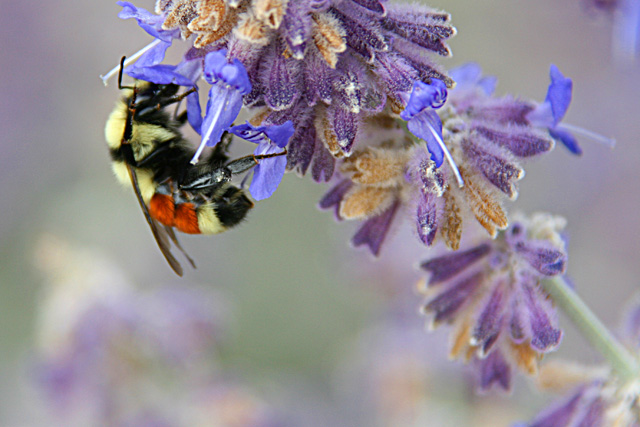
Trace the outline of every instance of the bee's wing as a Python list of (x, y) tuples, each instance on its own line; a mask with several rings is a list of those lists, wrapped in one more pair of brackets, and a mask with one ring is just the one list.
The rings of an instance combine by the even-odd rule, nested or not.
[[(170, 238), (182, 252), (186, 254), (177, 242), (175, 235), (171, 229), (171, 234), (167, 233), (166, 229), (160, 228), (155, 220), (151, 217), (147, 207), (142, 197), (139, 187), (136, 174), (132, 167), (127, 163), (127, 169), (137, 198), (141, 208), (150, 227), (153, 235), (162, 253), (174, 272), (180, 276), (183, 276), (183, 270), (180, 264), (173, 255), (170, 250)], [(192, 265), (195, 266), (192, 260), (187, 256)]]
[(173, 228), (165, 225), (163, 225), (163, 227), (166, 233), (169, 237), (173, 243), (183, 254), (187, 259), (191, 265), (195, 270), (196, 267), (195, 263), (193, 260), (186, 252), (182, 247), (179, 242)]

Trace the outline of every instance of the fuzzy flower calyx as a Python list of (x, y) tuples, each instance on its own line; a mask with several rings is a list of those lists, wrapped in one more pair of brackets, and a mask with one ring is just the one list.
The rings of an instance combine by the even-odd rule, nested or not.
[(421, 265), (422, 269), (430, 273), (424, 292), (426, 299), (424, 311), (432, 328), (447, 323), (453, 325), (451, 357), (473, 360), (479, 369), (481, 390), (496, 386), (505, 390), (510, 388), (513, 364), (531, 375), (536, 372), (538, 361), (542, 355), (557, 348), (563, 335), (557, 324), (555, 309), (538, 283), (542, 279), (563, 274), (566, 268), (567, 257), (563, 240), (559, 233), (566, 222), (562, 219), (538, 213), (529, 219), (525, 218), (516, 221), (495, 240), (486, 241), (468, 249), (430, 259)]

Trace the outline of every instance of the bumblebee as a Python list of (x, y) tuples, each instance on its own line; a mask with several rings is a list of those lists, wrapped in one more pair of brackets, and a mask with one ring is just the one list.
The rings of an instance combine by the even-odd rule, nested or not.
[(183, 254), (195, 269), (195, 264), (178, 242), (174, 229), (190, 234), (217, 234), (225, 231), (241, 222), (254, 205), (243, 190), (230, 183), (233, 176), (248, 171), (263, 159), (286, 154), (286, 149), (280, 153), (265, 155), (251, 155), (230, 161), (226, 153), (232, 137), (227, 133), (206, 160), (196, 165), (190, 163), (195, 151), (179, 130), (187, 120), (186, 111), (178, 115), (169, 113), (166, 108), (177, 103), (193, 92), (195, 88), (179, 93), (180, 86), (173, 84), (161, 85), (139, 80), (134, 87), (122, 86), (123, 68), (121, 64), (118, 80), (118, 88), (124, 91), (124, 97), (119, 101), (107, 120), (105, 134), (111, 157), (113, 170), (118, 180), (125, 185), (131, 185), (146, 219), (162, 253), (173, 270), (182, 277), (183, 269), (170, 250), (172, 242)]

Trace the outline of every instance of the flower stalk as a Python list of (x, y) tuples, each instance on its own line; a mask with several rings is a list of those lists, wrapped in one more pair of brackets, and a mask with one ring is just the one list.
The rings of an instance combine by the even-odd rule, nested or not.
[(638, 362), (629, 352), (615, 337), (569, 285), (563, 277), (554, 277), (542, 281), (542, 285), (556, 303), (572, 321), (591, 344), (605, 357), (619, 377), (623, 380), (638, 376), (640, 372)]

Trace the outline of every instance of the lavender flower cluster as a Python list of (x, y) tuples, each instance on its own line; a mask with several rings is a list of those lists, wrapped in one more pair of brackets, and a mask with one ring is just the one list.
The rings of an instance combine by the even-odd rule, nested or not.
[(114, 263), (96, 251), (74, 247), (58, 237), (44, 236), (39, 243), (36, 263), (48, 277), (42, 296), (40, 318), (37, 323), (38, 347), (33, 356), (37, 386), (51, 410), (47, 423), (65, 425), (176, 426), (213, 425), (247, 427), (276, 427), (284, 424), (280, 414), (260, 399), (248, 386), (225, 374), (219, 363), (219, 351), (226, 339), (230, 313), (221, 295), (211, 290), (173, 286), (158, 287), (142, 291)]
[[(587, 135), (610, 145), (614, 142), (562, 121), (571, 103), (573, 82), (552, 64), (549, 72), (550, 82), (543, 101), (495, 95), (496, 78), (483, 75), (479, 66), (471, 63), (447, 72), (433, 61), (432, 55), (450, 56), (447, 40), (456, 33), (448, 14), (419, 4), (404, 5), (379, 0), (157, 0), (154, 14), (122, 0), (120, 18), (133, 18), (154, 40), (127, 61), (124, 73), (139, 80), (197, 88), (205, 81), (209, 97), (203, 112), (196, 91), (187, 97), (188, 123), (202, 137), (192, 163), (197, 163), (202, 151), (219, 143), (224, 131), (257, 144), (255, 154), (277, 153), (286, 147), (288, 156), (265, 159), (254, 169), (249, 191), (256, 200), (272, 197), (287, 170), (303, 176), (309, 172), (315, 182), (332, 184), (318, 206), (334, 211), (336, 219), (362, 221), (351, 241), (378, 256), (393, 224), (409, 220), (419, 242), (430, 249), (440, 244), (451, 251), (425, 260), (420, 267), (429, 275), (422, 288), (425, 300), (423, 310), (430, 326), (452, 325), (450, 357), (463, 359), (477, 367), (480, 389), (511, 388), (514, 367), (535, 376), (544, 355), (558, 348), (562, 338), (554, 303), (541, 282), (564, 276), (568, 258), (564, 234), (565, 219), (546, 214), (510, 218), (504, 202), (518, 198), (518, 181), (525, 176), (524, 164), (552, 151), (558, 142), (576, 156), (583, 153), (575, 135)], [(164, 63), (166, 50), (178, 39), (190, 40), (188, 48), (177, 65)], [(589, 387), (605, 390), (612, 382), (603, 380), (583, 389), (560, 410), (566, 412), (584, 400)], [(594, 7), (613, 10), (615, 2), (592, 2)], [(245, 124), (235, 124), (243, 108), (251, 117)], [(537, 420), (533, 425), (569, 425), (569, 421), (552, 424)]]

